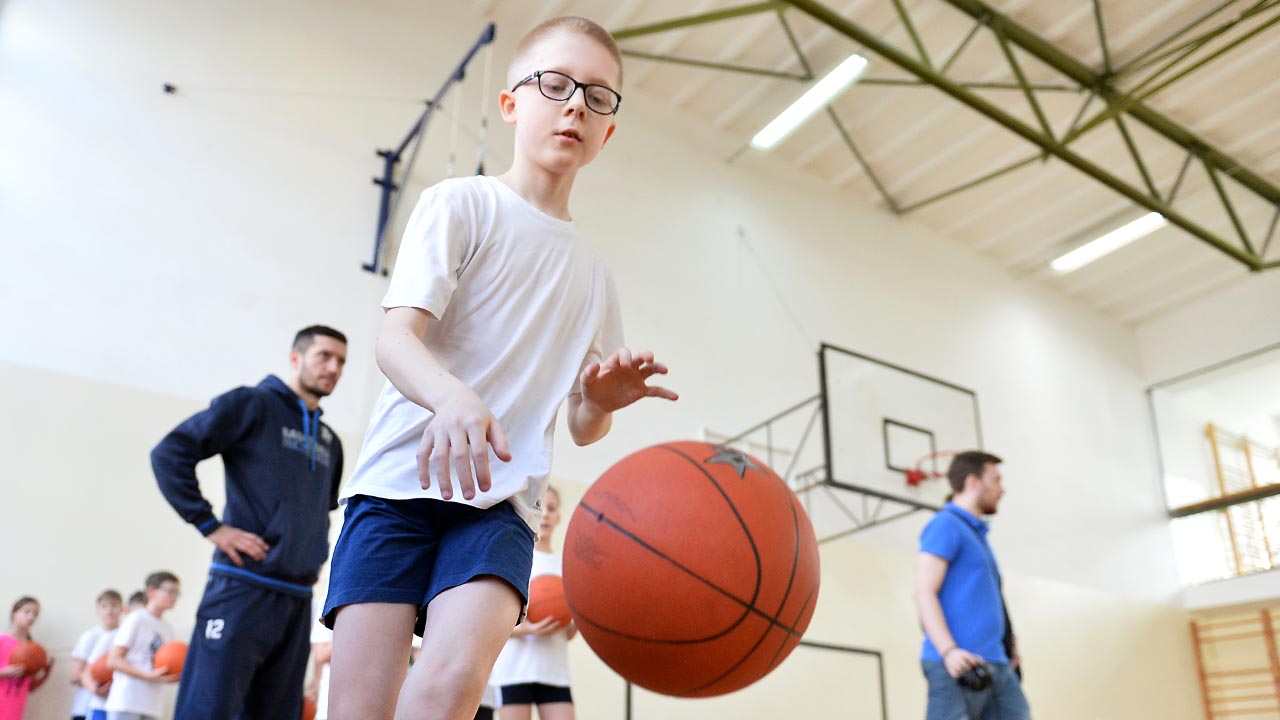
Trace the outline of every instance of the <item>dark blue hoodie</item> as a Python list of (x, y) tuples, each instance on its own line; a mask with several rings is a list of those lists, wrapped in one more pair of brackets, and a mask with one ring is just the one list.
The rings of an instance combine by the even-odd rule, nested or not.
[[(272, 374), (255, 387), (240, 387), (214, 399), (209, 408), (187, 419), (164, 438), (151, 453), (152, 466), (163, 495), (183, 519), (207, 536), (223, 523), (259, 535), (271, 548), (262, 562), (241, 554), (245, 568), (237, 568), (221, 550), (215, 550), (210, 572), (238, 577), (257, 585), (296, 595), (309, 594), (328, 555), (329, 512), (336, 508), (343, 461), (341, 443), (331, 428), (319, 421), (320, 409), (313, 411), (283, 382)], [(195, 471), (198, 462), (220, 454), (225, 468), (226, 502), (221, 523), (200, 490)]]

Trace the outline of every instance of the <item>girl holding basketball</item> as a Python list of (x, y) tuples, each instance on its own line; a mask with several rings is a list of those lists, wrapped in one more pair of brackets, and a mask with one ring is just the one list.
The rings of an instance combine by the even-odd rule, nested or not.
[(40, 686), (47, 678), (52, 665), (51, 659), (47, 666), (33, 675), (26, 675), (25, 666), (11, 663), (10, 658), (12, 652), (19, 643), (32, 641), (30, 629), (39, 616), (40, 604), (34, 597), (24, 596), (16, 601), (11, 610), (9, 632), (0, 635), (0, 720), (21, 720), (28, 694)]
[[(568, 642), (578, 633), (571, 620), (568, 625), (558, 624), (557, 619), (550, 615), (537, 622), (526, 621), (516, 626), (494, 666), (491, 683), (500, 688), (499, 720), (531, 720), (535, 704), (540, 720), (574, 720), (568, 662)], [(552, 536), (560, 521), (560, 494), (549, 485), (542, 499), (542, 511), (530, 577), (561, 574), (562, 557), (553, 549)]]

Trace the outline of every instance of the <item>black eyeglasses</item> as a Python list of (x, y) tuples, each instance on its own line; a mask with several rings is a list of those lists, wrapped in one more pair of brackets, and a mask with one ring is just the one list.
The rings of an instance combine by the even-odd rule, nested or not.
[(597, 114), (608, 115), (615, 114), (619, 109), (622, 98), (619, 93), (604, 85), (578, 82), (568, 75), (554, 71), (537, 71), (526, 77), (513, 86), (512, 91), (536, 79), (539, 90), (547, 98), (554, 101), (567, 101), (581, 87), (588, 108)]

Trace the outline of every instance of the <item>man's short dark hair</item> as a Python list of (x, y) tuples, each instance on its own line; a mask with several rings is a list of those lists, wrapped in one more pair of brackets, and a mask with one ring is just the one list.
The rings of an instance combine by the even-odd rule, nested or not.
[(348, 343), (346, 336), (336, 329), (322, 325), (312, 325), (299, 330), (296, 334), (293, 341), (293, 349), (301, 353), (305, 353), (317, 335), (332, 338), (345, 344)]
[(954, 457), (947, 472), (949, 483), (954, 493), (963, 492), (968, 475), (975, 475), (980, 477), (988, 464), (1001, 464), (1003, 459), (992, 454), (976, 450), (957, 453)]
[(146, 589), (158, 589), (166, 582), (170, 582), (179, 583), (178, 577), (172, 573), (167, 571), (158, 571), (151, 574), (146, 578), (145, 585)]
[(147, 599), (145, 592), (141, 590), (138, 590), (131, 594), (128, 601), (128, 605), (131, 606), (146, 605)]
[(105, 601), (110, 601), (116, 604), (123, 604), (123, 600), (121, 594), (117, 591), (113, 589), (107, 589), (100, 593), (95, 602), (99, 604)]

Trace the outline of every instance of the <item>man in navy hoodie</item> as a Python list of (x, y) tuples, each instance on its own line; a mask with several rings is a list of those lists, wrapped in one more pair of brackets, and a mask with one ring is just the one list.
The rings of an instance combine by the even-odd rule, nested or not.
[[(174, 716), (184, 720), (277, 719), (301, 717), (303, 687), (310, 648), (311, 591), (328, 556), (329, 513), (336, 508), (343, 463), (341, 443), (332, 429), (320, 421), (319, 401), (332, 392), (342, 373), (348, 347), (343, 333), (318, 324), (297, 332), (290, 354), (291, 374), (287, 382), (271, 374), (255, 387), (240, 387), (215, 398), (208, 409), (191, 416), (167, 435), (151, 452), (152, 466), (163, 495), (179, 514), (216, 546), (185, 664)], [(220, 521), (200, 490), (194, 467), (201, 461), (220, 454), (225, 470), (226, 504)]]

